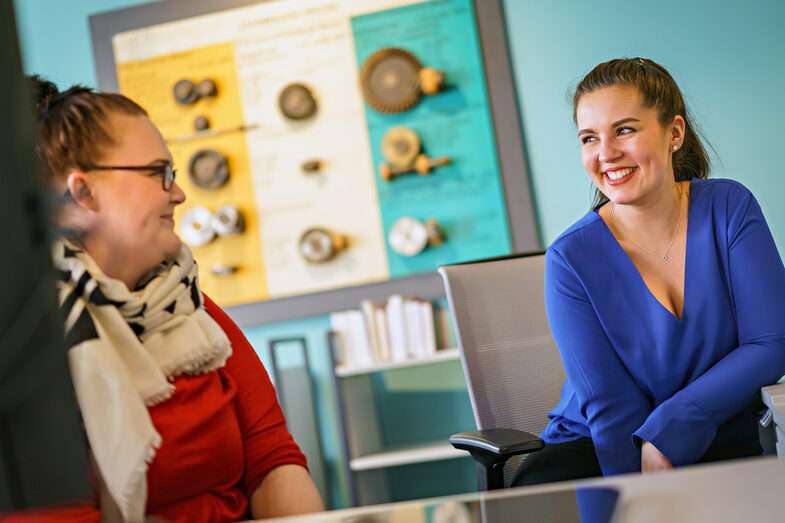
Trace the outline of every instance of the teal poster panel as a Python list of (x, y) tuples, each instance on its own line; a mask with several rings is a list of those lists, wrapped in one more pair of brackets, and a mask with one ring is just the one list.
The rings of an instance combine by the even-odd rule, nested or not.
[[(424, 96), (416, 106), (406, 112), (389, 115), (379, 113), (366, 104), (365, 112), (375, 171), (382, 221), (386, 239), (393, 223), (401, 217), (410, 216), (423, 222), (430, 218), (436, 219), (445, 233), (446, 241), (410, 257), (399, 254), (386, 245), (391, 278), (434, 270), (438, 265), (511, 253), (511, 241), (477, 29), (471, 0), (444, 0), (414, 4), (351, 18), (358, 68), (374, 52), (387, 47), (399, 47), (415, 55), (424, 67), (432, 67), (445, 73), (446, 89), (434, 95)], [(448, 156), (451, 164), (437, 167), (427, 176), (408, 174), (385, 181), (380, 177), (378, 166), (385, 161), (381, 151), (381, 143), (386, 132), (393, 126), (407, 126), (419, 135), (423, 152), (430, 157)]]

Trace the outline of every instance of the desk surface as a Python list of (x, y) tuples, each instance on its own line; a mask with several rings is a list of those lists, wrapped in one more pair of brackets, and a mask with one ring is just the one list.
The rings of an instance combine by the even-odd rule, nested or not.
[[(296, 523), (378, 522), (391, 523), (424, 523), (437, 521), (434, 515), (438, 506), (446, 507), (455, 515), (456, 506), (480, 501), (487, 502), (500, 499), (541, 495), (562, 491), (569, 491), (577, 487), (616, 487), (619, 492), (619, 499), (613, 521), (620, 523), (680, 523), (763, 521), (785, 521), (785, 460), (768, 457), (730, 462), (699, 465), (646, 476), (636, 474), (531, 487), (525, 487), (485, 493), (478, 493), (341, 510), (291, 518), (280, 518), (272, 521)], [(518, 514), (512, 514), (499, 521), (518, 521)], [(467, 519), (453, 518), (442, 521), (461, 522)]]
[(763, 401), (771, 410), (774, 421), (779, 427), (785, 427), (785, 382), (761, 388), (761, 396)]

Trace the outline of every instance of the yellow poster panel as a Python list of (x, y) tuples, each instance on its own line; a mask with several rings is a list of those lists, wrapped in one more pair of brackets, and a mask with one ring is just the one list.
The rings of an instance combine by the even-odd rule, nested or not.
[[(234, 60), (233, 44), (223, 43), (137, 61), (131, 61), (119, 64), (117, 70), (119, 91), (144, 107), (165, 138), (170, 142), (194, 134), (193, 120), (199, 116), (207, 116), (211, 130), (238, 128), (243, 119)], [(173, 93), (175, 84), (181, 80), (191, 80), (195, 85), (206, 79), (214, 80), (217, 88), (217, 95), (200, 98), (193, 104), (177, 103)]]
[[(185, 143), (170, 143), (169, 147), (176, 165), (184, 175), (177, 179), (187, 196), (187, 201), (176, 209), (175, 222), (180, 223), (183, 212), (197, 206), (203, 206), (214, 212), (223, 205), (233, 205), (241, 211), (245, 219), (245, 231), (235, 236), (216, 237), (210, 244), (191, 248), (200, 267), (199, 273), (202, 289), (220, 305), (225, 306), (269, 299), (262, 255), (261, 240), (244, 133), (236, 132)], [(189, 159), (201, 149), (211, 149), (228, 158), (230, 177), (227, 183), (218, 189), (206, 190), (195, 186), (186, 174)], [(238, 272), (225, 276), (217, 276), (212, 272), (215, 265), (222, 267), (236, 267)]]
[[(197, 206), (205, 207), (214, 212), (223, 205), (232, 205), (241, 211), (245, 220), (245, 232), (232, 236), (216, 237), (211, 243), (198, 247), (191, 247), (199, 267), (201, 288), (220, 305), (225, 306), (269, 299), (262, 253), (261, 239), (245, 134), (242, 130), (242, 112), (231, 44), (227, 43), (157, 57), (147, 60), (118, 64), (118, 80), (121, 92), (144, 107), (167, 141), (178, 172), (178, 182), (188, 199), (174, 211), (177, 225), (181, 222), (183, 213)], [(207, 149), (215, 151), (227, 158), (230, 176), (226, 184), (216, 189), (203, 189), (192, 183), (188, 173), (189, 160), (195, 153)], [(178, 104), (173, 95), (173, 84), (182, 79), (191, 79), (195, 84), (204, 79), (212, 79), (217, 87), (217, 95), (200, 99), (190, 105)], [(205, 116), (210, 123), (210, 129), (199, 133), (193, 129), (193, 120), (198, 116)], [(221, 277), (213, 272), (214, 267), (236, 267), (236, 272)]]

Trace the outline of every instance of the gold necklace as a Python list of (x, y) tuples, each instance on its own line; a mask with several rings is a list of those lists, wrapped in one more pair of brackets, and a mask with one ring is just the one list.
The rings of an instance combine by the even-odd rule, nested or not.
[(652, 255), (660, 257), (663, 261), (667, 261), (668, 257), (667, 255), (674, 241), (679, 228), (682, 217), (682, 207), (681, 202), (682, 192), (680, 187), (679, 189), (679, 196), (678, 200), (679, 204), (679, 216), (671, 239), (664, 253), (661, 255), (650, 250), (638, 242), (627, 233), (617, 220), (615, 213), (614, 203), (611, 200), (611, 210), (614, 223), (619, 230), (639, 248)]

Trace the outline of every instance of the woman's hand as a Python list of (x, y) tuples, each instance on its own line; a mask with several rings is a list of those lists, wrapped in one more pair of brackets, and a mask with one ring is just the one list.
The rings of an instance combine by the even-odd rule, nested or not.
[(643, 474), (648, 473), (669, 470), (674, 468), (672, 464), (666, 456), (661, 452), (651, 443), (647, 441), (643, 441), (641, 448), (641, 470)]

